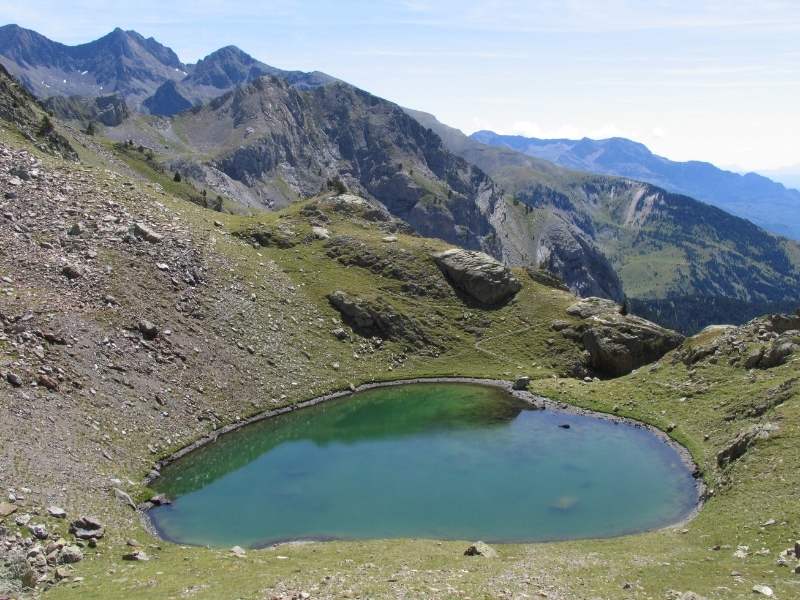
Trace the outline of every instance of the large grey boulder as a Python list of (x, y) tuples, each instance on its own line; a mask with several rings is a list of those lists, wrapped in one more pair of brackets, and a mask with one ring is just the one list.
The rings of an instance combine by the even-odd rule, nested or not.
[(451, 283), (457, 288), (482, 304), (487, 305), (495, 305), (507, 301), (521, 289), (521, 285), (509, 269), (485, 253), (460, 249), (451, 249), (433, 255), (433, 259)]
[(636, 316), (622, 314), (619, 306), (613, 302), (605, 299), (593, 297), (579, 301), (568, 308), (566, 313), (584, 319), (577, 327), (582, 342), (589, 355), (592, 369), (610, 376), (619, 376), (627, 374), (640, 366), (654, 362), (670, 351), (678, 347), (685, 338), (678, 333)]

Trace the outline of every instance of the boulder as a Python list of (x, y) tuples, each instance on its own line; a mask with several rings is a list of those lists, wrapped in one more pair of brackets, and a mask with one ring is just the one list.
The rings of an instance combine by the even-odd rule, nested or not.
[(521, 289), (521, 285), (509, 269), (485, 253), (460, 249), (451, 249), (433, 255), (433, 259), (453, 286), (480, 303), (486, 305), (495, 305), (503, 303), (512, 297)]
[(67, 264), (62, 267), (61, 271), (64, 276), (68, 279), (72, 280), (77, 279), (83, 276), (83, 270), (79, 266), (71, 264)]
[(611, 376), (619, 376), (627, 374), (640, 366), (654, 362), (670, 351), (678, 347), (685, 338), (678, 333), (636, 316), (622, 314), (619, 305), (607, 299), (592, 297), (577, 302), (567, 309), (567, 313), (581, 318), (583, 322), (577, 327), (583, 345), (589, 355), (591, 368), (601, 373)]
[(319, 226), (312, 226), (312, 233), (316, 239), (322, 240), (326, 240), (330, 238), (330, 232), (327, 228)]
[(64, 564), (70, 564), (80, 562), (83, 558), (83, 554), (80, 548), (75, 545), (69, 545), (62, 548), (58, 556), (58, 562)]
[(96, 518), (85, 516), (83, 516), (72, 522), (70, 528), (70, 532), (79, 539), (98, 539), (103, 537), (105, 532), (103, 525)]
[(513, 390), (525, 390), (529, 387), (530, 381), (530, 376), (521, 376), (516, 379), (513, 384), (512, 387)]
[(113, 488), (113, 493), (117, 501), (124, 505), (128, 506), (136, 511), (136, 506), (132, 499), (130, 495), (124, 491), (118, 488)]
[(568, 286), (556, 275), (546, 269), (540, 268), (527, 267), (526, 271), (532, 280), (542, 285), (563, 291), (569, 291)]
[(7, 502), (0, 502), (0, 518), (4, 518), (11, 515), (17, 511), (17, 507), (14, 505)]
[(751, 352), (745, 361), (745, 368), (751, 368), (768, 369), (785, 364), (788, 358), (797, 351), (800, 347), (795, 341), (799, 335), (797, 331), (790, 330), (777, 338), (767, 345), (758, 347)]
[(143, 223), (135, 223), (133, 227), (133, 232), (135, 236), (148, 242), (153, 243), (160, 243), (164, 237), (157, 233)]
[(335, 196), (327, 198), (322, 202), (323, 206), (327, 206), (332, 208), (337, 212), (352, 217), (360, 217), (367, 221), (376, 222), (389, 222), (393, 220), (391, 213), (381, 204), (355, 195), (345, 193)]
[(51, 517), (61, 519), (66, 518), (66, 512), (63, 508), (56, 506), (51, 506), (46, 509), (48, 513)]
[(145, 339), (150, 340), (155, 339), (158, 335), (160, 331), (157, 325), (146, 319), (141, 319), (138, 323), (137, 327), (139, 331)]
[(28, 528), (33, 537), (39, 540), (43, 540), (47, 539), (49, 534), (47, 529), (44, 524), (34, 524), (28, 526)]
[(467, 556), (480, 556), (488, 558), (494, 558), (498, 556), (497, 552), (490, 546), (482, 541), (479, 541), (472, 544), (465, 550), (464, 555)]

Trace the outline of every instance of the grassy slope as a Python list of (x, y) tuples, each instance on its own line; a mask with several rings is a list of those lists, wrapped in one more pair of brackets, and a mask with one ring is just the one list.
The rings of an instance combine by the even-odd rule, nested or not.
[[(796, 396), (765, 417), (782, 423), (781, 434), (757, 446), (731, 469), (729, 485), (719, 488), (713, 457), (722, 444), (746, 424), (740, 420), (726, 422), (724, 408), (757, 397), (797, 373), (797, 363), (753, 375), (721, 365), (698, 368), (693, 379), (682, 365), (646, 369), (619, 380), (587, 384), (551, 377), (574, 359), (574, 350), (549, 330), (549, 322), (563, 315), (572, 297), (538, 285), (519, 274), (525, 285), (515, 303), (495, 312), (468, 308), (456, 299), (428, 302), (397, 294), (395, 281), (382, 279), (358, 267), (345, 267), (325, 256), (321, 241), (286, 249), (254, 249), (227, 235), (217, 235), (214, 250), (232, 267), (219, 286), (252, 281), (264, 274), (264, 264), (273, 261), (326, 320), (336, 316), (323, 297), (334, 288), (365, 295), (382, 293), (400, 310), (423, 319), (440, 310), (441, 321), (435, 332), (449, 340), (439, 358), (410, 355), (404, 366), (389, 372), (386, 354), (372, 360), (354, 360), (349, 347), (301, 321), (294, 329), (296, 347), (307, 347), (313, 358), (301, 368), (293, 364), (284, 379), (298, 378), (311, 370), (326, 370), (325, 382), (316, 388), (287, 387), (285, 402), (298, 401), (351, 382), (419, 376), (451, 374), (507, 378), (526, 371), (540, 378), (533, 385), (539, 392), (564, 401), (601, 410), (613, 410), (661, 426), (677, 424), (671, 435), (688, 446), (718, 492), (685, 533), (672, 529), (624, 538), (547, 544), (499, 546), (500, 559), (486, 560), (462, 557), (464, 543), (409, 540), (311, 544), (248, 552), (246, 559), (233, 559), (224, 551), (182, 547), (148, 538), (135, 517), (106, 498), (81, 498), (80, 487), (71, 492), (107, 515), (110, 532), (97, 551), (75, 567), (83, 581), (58, 585), (46, 595), (53, 598), (271, 598), (274, 590), (307, 590), (315, 597), (520, 597), (544, 591), (552, 598), (664, 598), (667, 590), (693, 590), (713, 598), (750, 597), (753, 583), (771, 584), (780, 599), (798, 594), (798, 579), (785, 568), (775, 567), (775, 554), (799, 536), (800, 509), (794, 497), (800, 481), (796, 468), (800, 399)], [(181, 201), (147, 193), (141, 201), (160, 201), (201, 239), (214, 235), (213, 219), (221, 219), (230, 231), (253, 225), (253, 219), (213, 213)], [(140, 481), (150, 459), (143, 440), (127, 439), (132, 458), (118, 466), (118, 475)], [(350, 234), (377, 248), (382, 232), (337, 219), (329, 226), (334, 234)], [(490, 321), (479, 350), (473, 337), (454, 323), (467, 311)], [(147, 563), (125, 563), (120, 559), (127, 537), (139, 538), (154, 559)], [(400, 244), (422, 260), (443, 243), (400, 235)], [(737, 544), (769, 548), (769, 555), (735, 559), (731, 556)], [(224, 399), (233, 411), (252, 412), (256, 409), (234, 395)], [(255, 217), (267, 225), (278, 221), (282, 214)], [(278, 310), (281, 298), (272, 298), (264, 310)], [(552, 337), (564, 354), (553, 352), (546, 342)], [(341, 361), (341, 370), (330, 373), (329, 362)], [(771, 517), (779, 524), (763, 529), (759, 525)], [(145, 492), (133, 484), (126, 489), (139, 496)], [(290, 221), (299, 208), (296, 204), (286, 212)], [(162, 454), (189, 441), (181, 438)], [(391, 342), (386, 353), (403, 349)], [(709, 550), (716, 544), (731, 545), (718, 551)], [(730, 576), (732, 569), (742, 573), (741, 580)], [(632, 590), (622, 591), (623, 583), (632, 583)]]

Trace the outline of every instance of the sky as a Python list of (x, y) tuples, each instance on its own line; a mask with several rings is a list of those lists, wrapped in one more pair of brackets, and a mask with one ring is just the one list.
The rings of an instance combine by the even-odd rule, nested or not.
[(647, 144), (653, 151), (674, 160), (705, 160), (739, 170), (800, 169), (800, 1), (747, 0), (705, 1), (563, 0), (559, 1), (463, 0), (313, 0), (239, 1), (189, 0), (119, 2), (111, 0), (0, 0), (0, 23), (17, 23), (63, 43), (76, 44), (96, 39), (118, 26), (151, 36), (174, 49), (184, 62), (193, 62), (223, 45), (234, 44), (266, 63), (284, 69), (321, 70), (402, 105), (432, 113), (443, 122), (469, 133), (479, 129), (537, 137), (628, 137)]

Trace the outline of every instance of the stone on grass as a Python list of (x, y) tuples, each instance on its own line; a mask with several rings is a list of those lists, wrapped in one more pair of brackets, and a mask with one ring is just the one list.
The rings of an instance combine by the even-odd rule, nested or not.
[(46, 510), (51, 517), (61, 519), (66, 518), (66, 512), (63, 508), (56, 506), (51, 506)]
[(497, 552), (490, 546), (482, 541), (479, 541), (472, 544), (465, 550), (464, 555), (467, 556), (480, 556), (488, 558), (494, 558), (498, 556)]
[(17, 511), (17, 507), (14, 505), (7, 502), (0, 502), (0, 518), (4, 518), (9, 516)]
[(432, 255), (434, 260), (449, 281), (458, 289), (480, 303), (486, 305), (496, 305), (507, 301), (519, 291), (522, 286), (509, 269), (490, 256), (485, 253), (460, 249), (452, 249)]
[(130, 495), (124, 491), (118, 488), (113, 488), (113, 492), (115, 497), (119, 502), (132, 508), (135, 510), (136, 509), (136, 505), (133, 501)]
[(769, 597), (773, 597), (774, 593), (772, 589), (768, 586), (761, 584), (757, 584), (753, 586), (752, 591), (755, 593)]
[(68, 545), (61, 550), (57, 560), (63, 564), (70, 564), (80, 562), (83, 558), (83, 554), (80, 548), (75, 545)]
[(105, 531), (103, 526), (95, 517), (83, 516), (72, 522), (70, 528), (70, 532), (77, 538), (86, 540), (103, 538)]
[(44, 540), (48, 538), (48, 532), (46, 526), (42, 524), (34, 524), (29, 526), (29, 530), (35, 539)]
[(122, 555), (122, 559), (127, 561), (142, 562), (149, 561), (150, 557), (142, 550), (138, 550), (133, 552)]

